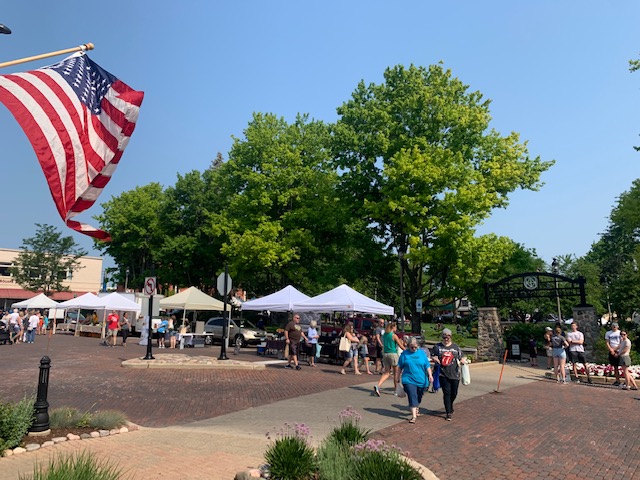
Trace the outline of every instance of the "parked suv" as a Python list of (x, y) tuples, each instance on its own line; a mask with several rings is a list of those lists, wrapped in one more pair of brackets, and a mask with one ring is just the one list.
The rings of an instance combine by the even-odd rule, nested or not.
[[(228, 338), (230, 339), (229, 343), (243, 347), (249, 344), (258, 344), (267, 340), (267, 332), (257, 327), (249, 321), (240, 318), (230, 319)], [(205, 336), (205, 343), (210, 344), (214, 341), (221, 342), (223, 337), (223, 326), (225, 321), (225, 317), (213, 317), (206, 322), (204, 328), (205, 333), (212, 333), (213, 336)]]

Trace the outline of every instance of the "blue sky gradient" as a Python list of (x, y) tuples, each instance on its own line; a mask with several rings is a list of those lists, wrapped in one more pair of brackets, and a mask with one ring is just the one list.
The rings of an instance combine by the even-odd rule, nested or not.
[[(519, 132), (533, 155), (557, 162), (543, 177), (544, 185), (539, 192), (513, 192), (509, 208), (497, 211), (478, 231), (505, 235), (535, 250), (547, 263), (558, 254), (584, 255), (605, 229), (615, 199), (640, 175), (640, 154), (631, 147), (640, 144), (640, 74), (629, 74), (628, 61), (640, 56), (639, 1), (472, 1), (442, 2), (424, 1), (235, 1), (134, 1), (121, 5), (69, 0), (61, 3), (38, 0), (28, 2), (7, 2), (0, 11), (0, 21), (11, 28), (14, 34), (0, 36), (0, 62), (92, 42), (97, 46), (89, 57), (129, 85), (146, 93), (135, 133), (114, 176), (95, 206), (78, 219), (94, 224), (101, 202), (151, 181), (173, 186), (177, 174), (206, 169), (219, 151), (226, 158), (234, 136), (241, 138), (253, 112), (271, 112), (292, 122), (298, 112), (330, 123), (337, 119), (336, 108), (349, 98), (359, 81), (380, 83), (385, 68), (398, 64), (427, 66), (440, 61), (465, 83), (491, 100), (492, 127), (502, 133)], [(94, 254), (91, 240), (66, 228), (56, 212), (37, 159), (20, 128), (4, 106), (0, 106), (0, 152), (4, 207), (0, 211), (0, 247), (18, 248), (23, 238), (34, 236), (36, 223), (54, 224)], [(5, 74), (37, 68), (62, 59), (58, 57), (0, 70)]]

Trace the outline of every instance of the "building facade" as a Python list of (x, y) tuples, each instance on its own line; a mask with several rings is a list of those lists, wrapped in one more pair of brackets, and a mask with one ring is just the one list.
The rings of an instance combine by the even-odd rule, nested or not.
[[(97, 293), (101, 287), (102, 265), (103, 261), (102, 257), (84, 256), (79, 259), (79, 269), (69, 274), (63, 284), (71, 291), (52, 293), (51, 298), (57, 301), (64, 301), (88, 292)], [(22, 250), (0, 248), (0, 308), (5, 310), (10, 308), (12, 304), (32, 297), (40, 293), (26, 290), (16, 283), (10, 273), (10, 268)]]

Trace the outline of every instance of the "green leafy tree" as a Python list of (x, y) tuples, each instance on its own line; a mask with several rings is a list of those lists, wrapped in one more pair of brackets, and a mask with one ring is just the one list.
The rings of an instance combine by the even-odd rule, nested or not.
[(141, 289), (144, 279), (151, 271), (152, 267), (161, 267), (156, 263), (164, 238), (164, 233), (162, 221), (159, 214), (163, 209), (163, 203), (166, 197), (162, 188), (159, 183), (152, 183), (118, 195), (102, 204), (103, 213), (95, 217), (100, 224), (101, 228), (110, 233), (112, 240), (108, 242), (95, 242), (95, 248), (111, 256), (119, 266), (120, 270), (118, 278), (124, 284), (127, 266), (129, 270), (129, 287)]
[(248, 291), (258, 294), (269, 293), (290, 283), (309, 293), (319, 293), (342, 282), (353, 283), (357, 278), (368, 293), (373, 294), (377, 280), (380, 294), (390, 269), (366, 221), (353, 215), (338, 186), (337, 175), (330, 161), (329, 130), (322, 122), (311, 121), (305, 116), (298, 116), (292, 124), (271, 114), (255, 114), (241, 139), (236, 139), (229, 155), (229, 161), (211, 173), (211, 185), (219, 189), (216, 197), (219, 202), (211, 215), (209, 237), (223, 239), (221, 252), (228, 261), (233, 275), (245, 282)]
[(81, 268), (79, 258), (88, 253), (78, 246), (71, 236), (62, 236), (61, 232), (51, 225), (43, 224), (36, 224), (37, 230), (34, 237), (23, 239), (21, 249), (10, 271), (16, 282), (24, 288), (31, 291), (41, 291), (46, 295), (55, 292), (69, 291), (69, 287), (63, 284), (73, 273)]
[(629, 190), (620, 195), (617, 203), (612, 210), (608, 227), (586, 256), (586, 260), (596, 265), (600, 269), (602, 287), (600, 302), (603, 306), (610, 302), (612, 310), (625, 317), (630, 317), (634, 311), (640, 309), (640, 274), (638, 267), (640, 260), (640, 179), (636, 179)]
[[(517, 133), (502, 136), (490, 128), (489, 102), (478, 92), (469, 92), (467, 87), (439, 64), (428, 68), (395, 66), (384, 71), (384, 84), (367, 86), (361, 81), (349, 100), (338, 108), (339, 119), (333, 132), (335, 163), (341, 173), (342, 191), (349, 195), (354, 213), (371, 225), (389, 255), (402, 252), (400, 261), (406, 280), (407, 305), (414, 306), (416, 298), (422, 298), (424, 304), (433, 304), (439, 299), (461, 297), (488, 272), (498, 267), (513, 251), (512, 241), (492, 235), (475, 237), (475, 228), (496, 208), (506, 208), (508, 194), (518, 188), (537, 190), (540, 177), (553, 163), (529, 157), (526, 143), (521, 143)], [(419, 317), (414, 316), (411, 329), (420, 331)]]

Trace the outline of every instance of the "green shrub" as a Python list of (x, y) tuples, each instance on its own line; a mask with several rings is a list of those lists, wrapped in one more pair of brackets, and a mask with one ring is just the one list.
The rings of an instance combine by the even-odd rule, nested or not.
[(34, 397), (26, 398), (17, 403), (0, 403), (0, 452), (12, 448), (19, 446), (22, 439), (27, 433), (33, 422), (34, 416)]
[(271, 476), (274, 480), (303, 480), (311, 478), (316, 469), (316, 465), (314, 451), (307, 443), (304, 439), (294, 436), (284, 436), (286, 437), (276, 439), (273, 445), (268, 448), (265, 454), (265, 459), (269, 465)]
[(350, 448), (345, 448), (344, 444), (331, 437), (327, 437), (319, 447), (317, 451), (317, 460), (319, 476), (319, 480), (349, 480), (353, 479), (353, 454)]
[(123, 426), (127, 423), (127, 418), (123, 413), (113, 410), (105, 410), (103, 411), (99, 411), (92, 415), (88, 420), (88, 426), (97, 429), (104, 429), (109, 430)]
[(123, 472), (118, 468), (117, 463), (110, 461), (98, 461), (90, 454), (86, 452), (82, 452), (68, 456), (60, 456), (56, 459), (51, 460), (48, 466), (44, 467), (41, 465), (35, 464), (33, 475), (23, 476), (19, 476), (20, 480), (118, 480), (123, 479)]
[(387, 480), (392, 478), (402, 480), (423, 480), (422, 474), (399, 455), (397, 451), (390, 449), (379, 451), (362, 451), (356, 458), (354, 465), (354, 472), (352, 478), (360, 480)]
[(328, 438), (334, 439), (339, 443), (346, 447), (354, 446), (368, 440), (371, 430), (364, 429), (359, 424), (361, 417), (358, 413), (349, 406), (339, 414), (340, 424), (332, 429)]
[(77, 409), (70, 407), (60, 407), (62, 408), (51, 409), (49, 416), (50, 427), (56, 429), (72, 428), (77, 427), (82, 415)]

